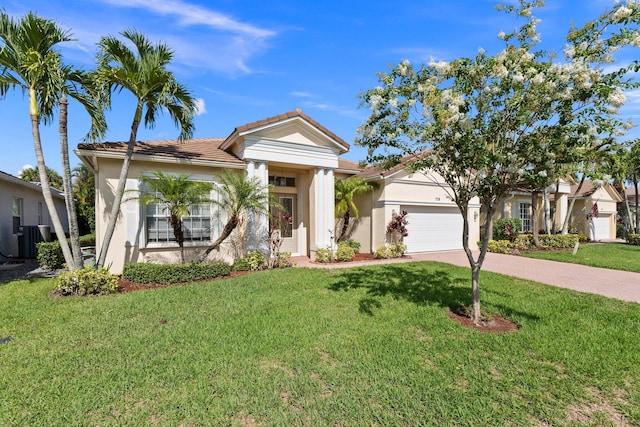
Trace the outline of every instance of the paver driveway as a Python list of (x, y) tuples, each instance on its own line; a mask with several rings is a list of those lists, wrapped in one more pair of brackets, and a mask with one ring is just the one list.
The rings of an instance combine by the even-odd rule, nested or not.
[[(492, 253), (488, 253), (483, 264), (482, 270), (494, 272), (578, 291), (597, 294), (626, 301), (640, 303), (640, 273), (629, 272), (592, 267), (581, 265)], [(391, 262), (436, 261), (466, 267), (470, 266), (464, 251), (451, 251), (430, 253), (412, 254), (408, 257), (389, 260), (376, 260), (377, 263)], [(330, 268), (355, 266), (363, 263), (322, 264), (310, 263), (307, 257), (301, 257), (296, 260), (297, 265)]]

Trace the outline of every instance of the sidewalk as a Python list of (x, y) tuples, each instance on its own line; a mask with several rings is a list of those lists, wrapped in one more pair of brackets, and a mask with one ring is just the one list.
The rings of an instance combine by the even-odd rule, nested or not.
[[(597, 294), (626, 301), (640, 303), (640, 273), (636, 273), (592, 267), (574, 264), (528, 258), (519, 256), (487, 253), (482, 270), (489, 271), (583, 292)], [(312, 263), (307, 257), (295, 257), (296, 265), (302, 267), (329, 268), (345, 268), (363, 265), (371, 265), (389, 263), (424, 261), (436, 261), (465, 267), (469, 267), (468, 259), (463, 251), (452, 251), (448, 252), (440, 252), (413, 254), (403, 258), (349, 263), (327, 264)]]

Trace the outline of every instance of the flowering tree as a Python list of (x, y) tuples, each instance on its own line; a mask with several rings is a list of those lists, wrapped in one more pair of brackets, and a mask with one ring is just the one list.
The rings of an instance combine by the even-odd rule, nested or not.
[[(459, 58), (451, 62), (435, 61), (415, 67), (407, 61), (378, 76), (382, 85), (361, 94), (362, 103), (371, 109), (371, 115), (359, 129), (356, 143), (369, 148), (368, 162), (380, 162), (389, 167), (398, 163), (403, 156), (411, 156), (405, 167), (414, 171), (432, 171), (442, 176), (463, 218), (463, 246), (471, 266), (472, 318), (475, 323), (481, 321), (479, 275), (486, 254), (491, 218), (507, 192), (523, 182), (531, 182), (533, 187), (545, 186), (575, 149), (587, 146), (619, 128), (621, 123), (612, 116), (625, 101), (624, 90), (632, 85), (624, 79), (624, 72), (604, 73), (601, 65), (611, 61), (609, 44), (598, 41), (602, 33), (589, 28), (570, 32), (564, 62), (556, 61), (542, 50), (536, 50), (539, 39), (536, 28), (539, 22), (531, 12), (543, 2), (521, 0), (519, 6), (503, 5), (503, 9), (520, 17), (525, 22), (512, 33), (498, 35), (505, 43), (504, 49), (492, 57), (481, 49), (474, 58)], [(479, 255), (475, 257), (470, 248), (468, 215), (470, 200), (479, 196), (489, 222), (485, 228)]]

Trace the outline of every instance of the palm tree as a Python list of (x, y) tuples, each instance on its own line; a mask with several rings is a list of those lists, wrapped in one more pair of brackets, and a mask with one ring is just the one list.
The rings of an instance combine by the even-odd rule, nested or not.
[(190, 92), (176, 80), (173, 74), (167, 68), (173, 57), (173, 52), (164, 44), (153, 45), (145, 36), (132, 30), (121, 33), (133, 45), (135, 50), (131, 50), (127, 44), (113, 37), (103, 37), (99, 43), (98, 66), (95, 77), (102, 87), (108, 104), (113, 91), (128, 90), (136, 100), (136, 106), (131, 126), (131, 131), (108, 222), (103, 238), (97, 264), (98, 268), (104, 265), (107, 253), (115, 228), (124, 192), (129, 169), (136, 141), (139, 124), (144, 120), (145, 127), (152, 128), (161, 109), (166, 109), (176, 125), (180, 126), (181, 131), (178, 139), (182, 141), (191, 137), (193, 132), (193, 118), (196, 109), (194, 100)]
[(269, 194), (268, 187), (264, 185), (255, 177), (250, 179), (243, 173), (234, 173), (226, 170), (221, 177), (221, 184), (218, 188), (218, 199), (214, 198), (212, 202), (223, 212), (226, 213), (227, 221), (220, 236), (206, 249), (199, 259), (199, 262), (203, 262), (212, 251), (219, 248), (220, 244), (225, 241), (238, 226), (241, 222), (243, 218), (249, 216), (270, 215), (270, 210), (275, 207), (282, 208)]
[[(50, 186), (59, 190), (63, 191), (63, 178), (58, 172), (48, 167), (46, 169), (46, 174), (48, 178)], [(28, 182), (40, 182), (40, 177), (39, 170), (37, 166), (33, 167), (24, 169), (18, 174), (21, 179)]]
[(336, 216), (343, 215), (342, 229), (336, 241), (341, 241), (346, 237), (351, 217), (358, 218), (359, 214), (358, 208), (354, 201), (355, 196), (368, 193), (378, 186), (376, 183), (369, 183), (361, 178), (354, 176), (348, 178), (336, 180), (335, 185), (335, 212)]
[(138, 198), (144, 205), (153, 204), (161, 205), (168, 216), (169, 223), (172, 227), (175, 239), (180, 248), (181, 256), (181, 262), (185, 264), (184, 247), (185, 235), (184, 237), (183, 219), (190, 215), (190, 210), (193, 206), (205, 203), (210, 203), (210, 194), (214, 184), (204, 182), (192, 181), (189, 174), (166, 175), (159, 171), (155, 171), (150, 175), (144, 175), (139, 177), (145, 189), (140, 191)]
[(65, 92), (67, 67), (63, 66), (60, 53), (56, 50), (57, 44), (72, 40), (67, 32), (51, 21), (40, 18), (31, 13), (15, 21), (3, 11), (0, 15), (0, 97), (5, 96), (11, 89), (20, 89), (28, 94), (32, 132), (42, 193), (56, 233), (59, 237), (62, 251), (66, 262), (70, 269), (75, 269), (76, 264), (65, 238), (65, 232), (54, 205), (42, 148), (39, 123), (48, 124), (52, 120), (53, 112), (59, 101), (59, 94)]

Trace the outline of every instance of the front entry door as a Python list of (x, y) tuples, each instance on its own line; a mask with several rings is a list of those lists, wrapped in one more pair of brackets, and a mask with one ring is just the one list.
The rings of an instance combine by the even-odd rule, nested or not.
[(297, 200), (297, 196), (293, 194), (276, 194), (277, 201), (281, 204), (281, 208), (272, 208), (272, 214), (275, 219), (272, 225), (272, 230), (279, 227), (282, 239), (282, 244), (280, 248), (280, 252), (286, 252), (297, 253), (298, 249), (297, 245), (298, 235)]

